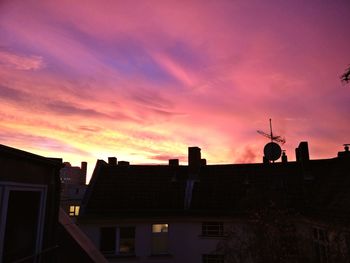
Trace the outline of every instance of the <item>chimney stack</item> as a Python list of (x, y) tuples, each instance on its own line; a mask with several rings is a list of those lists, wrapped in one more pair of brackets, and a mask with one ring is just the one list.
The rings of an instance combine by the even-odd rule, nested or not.
[(108, 157), (108, 164), (112, 166), (116, 166), (117, 164), (117, 158), (115, 157)]
[(309, 155), (308, 142), (304, 141), (305, 142), (300, 142), (299, 146), (298, 147), (295, 151), (296, 151), (296, 161), (298, 162), (302, 162), (309, 161)]
[(126, 161), (119, 161), (118, 164), (118, 166), (129, 166), (130, 164), (130, 162)]
[(200, 166), (201, 158), (201, 149), (198, 147), (188, 147), (188, 166), (191, 167), (198, 167)]
[(288, 161), (287, 155), (286, 154), (284, 150), (283, 149), (282, 156), (282, 163), (287, 163)]
[(179, 159), (169, 159), (169, 166), (174, 167), (179, 166)]
[(188, 150), (188, 167), (190, 176), (194, 176), (194, 177), (198, 176), (199, 171), (201, 164), (201, 149), (198, 147), (189, 147)]
[(87, 172), (87, 162), (81, 162), (81, 167), (82, 175), (86, 176)]

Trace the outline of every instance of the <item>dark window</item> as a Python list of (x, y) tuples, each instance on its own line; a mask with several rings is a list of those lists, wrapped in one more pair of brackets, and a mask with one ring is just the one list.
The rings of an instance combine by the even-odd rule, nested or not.
[(202, 235), (205, 236), (223, 236), (224, 234), (224, 227), (223, 222), (203, 222), (202, 225)]
[(100, 230), (100, 248), (101, 252), (105, 254), (116, 255), (135, 254), (135, 227), (102, 227)]
[(19, 191), (15, 190), (10, 192), (8, 202), (7, 214), (5, 230), (4, 245), (4, 249), (3, 262), (13, 262), (25, 257), (30, 256), (36, 253), (38, 237), (39, 216), (41, 197), (41, 192), (37, 191)]
[(123, 227), (119, 228), (119, 253), (122, 254), (134, 254), (135, 252), (135, 228), (133, 227)]
[(206, 254), (202, 255), (202, 263), (224, 263), (224, 255), (214, 254)]
[(100, 229), (100, 249), (102, 253), (109, 254), (115, 254), (116, 242), (116, 228), (114, 227), (104, 227)]

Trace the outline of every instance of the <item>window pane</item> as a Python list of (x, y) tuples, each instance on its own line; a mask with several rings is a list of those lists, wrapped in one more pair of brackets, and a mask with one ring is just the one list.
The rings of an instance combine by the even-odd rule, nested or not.
[[(22, 258), (33, 255), (36, 251), (37, 245), (38, 224), (41, 199), (41, 192), (37, 191), (23, 191), (11, 190), (9, 194), (6, 223), (5, 228), (4, 244), (0, 244), (4, 250), (3, 258), (3, 262), (14, 262)], [(0, 259), (1, 261), (1, 254)]]
[(122, 227), (118, 230), (120, 231), (119, 234), (120, 238), (119, 243), (119, 253), (122, 254), (134, 254), (135, 252), (135, 228), (133, 227)]
[(202, 223), (202, 235), (209, 236), (222, 236), (224, 233), (224, 227), (222, 222), (206, 222)]
[(79, 215), (80, 207), (81, 206), (75, 206), (75, 216), (78, 216)]
[(100, 229), (100, 249), (103, 253), (114, 254), (115, 252), (116, 242), (116, 238), (115, 227), (104, 227)]
[(168, 253), (168, 235), (166, 234), (153, 234), (152, 239), (152, 254), (164, 254)]
[(152, 227), (152, 233), (161, 233), (168, 232), (168, 224), (153, 224)]

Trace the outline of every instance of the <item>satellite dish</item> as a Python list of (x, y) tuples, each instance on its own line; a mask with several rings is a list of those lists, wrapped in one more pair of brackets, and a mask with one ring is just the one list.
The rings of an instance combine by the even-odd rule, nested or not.
[(269, 142), (271, 143), (266, 144), (264, 148), (264, 156), (270, 161), (274, 161), (280, 158), (282, 152), (281, 148), (278, 144), (274, 142)]

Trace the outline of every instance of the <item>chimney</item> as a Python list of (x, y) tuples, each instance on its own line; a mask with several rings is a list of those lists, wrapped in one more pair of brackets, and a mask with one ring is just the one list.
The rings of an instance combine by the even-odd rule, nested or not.
[(206, 166), (207, 162), (207, 160), (205, 159), (201, 159), (200, 162), (201, 166)]
[(115, 157), (108, 157), (108, 164), (112, 166), (116, 166), (117, 164), (117, 158)]
[(269, 160), (264, 156), (263, 157), (263, 163), (265, 164), (269, 164)]
[(174, 167), (179, 166), (179, 159), (169, 159), (169, 166)]
[(344, 151), (342, 152), (338, 152), (338, 157), (350, 157), (350, 153), (349, 148), (350, 144), (346, 144), (342, 145), (344, 146)]
[(296, 161), (298, 162), (302, 162), (309, 161), (309, 155), (308, 142), (303, 141), (305, 142), (300, 142), (299, 146), (296, 149)]
[(127, 161), (119, 161), (118, 164), (118, 166), (128, 166), (131, 164)]
[(199, 166), (201, 161), (201, 149), (198, 147), (188, 147), (188, 166), (191, 167)]
[(190, 176), (198, 176), (199, 171), (201, 164), (201, 149), (198, 147), (189, 147), (188, 150), (188, 164), (189, 172)]
[(286, 154), (284, 150), (283, 149), (282, 156), (282, 163), (287, 163), (288, 161), (287, 155)]
[(87, 172), (87, 162), (81, 162), (81, 167), (82, 175), (86, 176)]
[(179, 166), (179, 159), (169, 159), (169, 164), (170, 170), (173, 174), (172, 179), (171, 177), (171, 182), (177, 182), (177, 169), (178, 171), (177, 167)]

